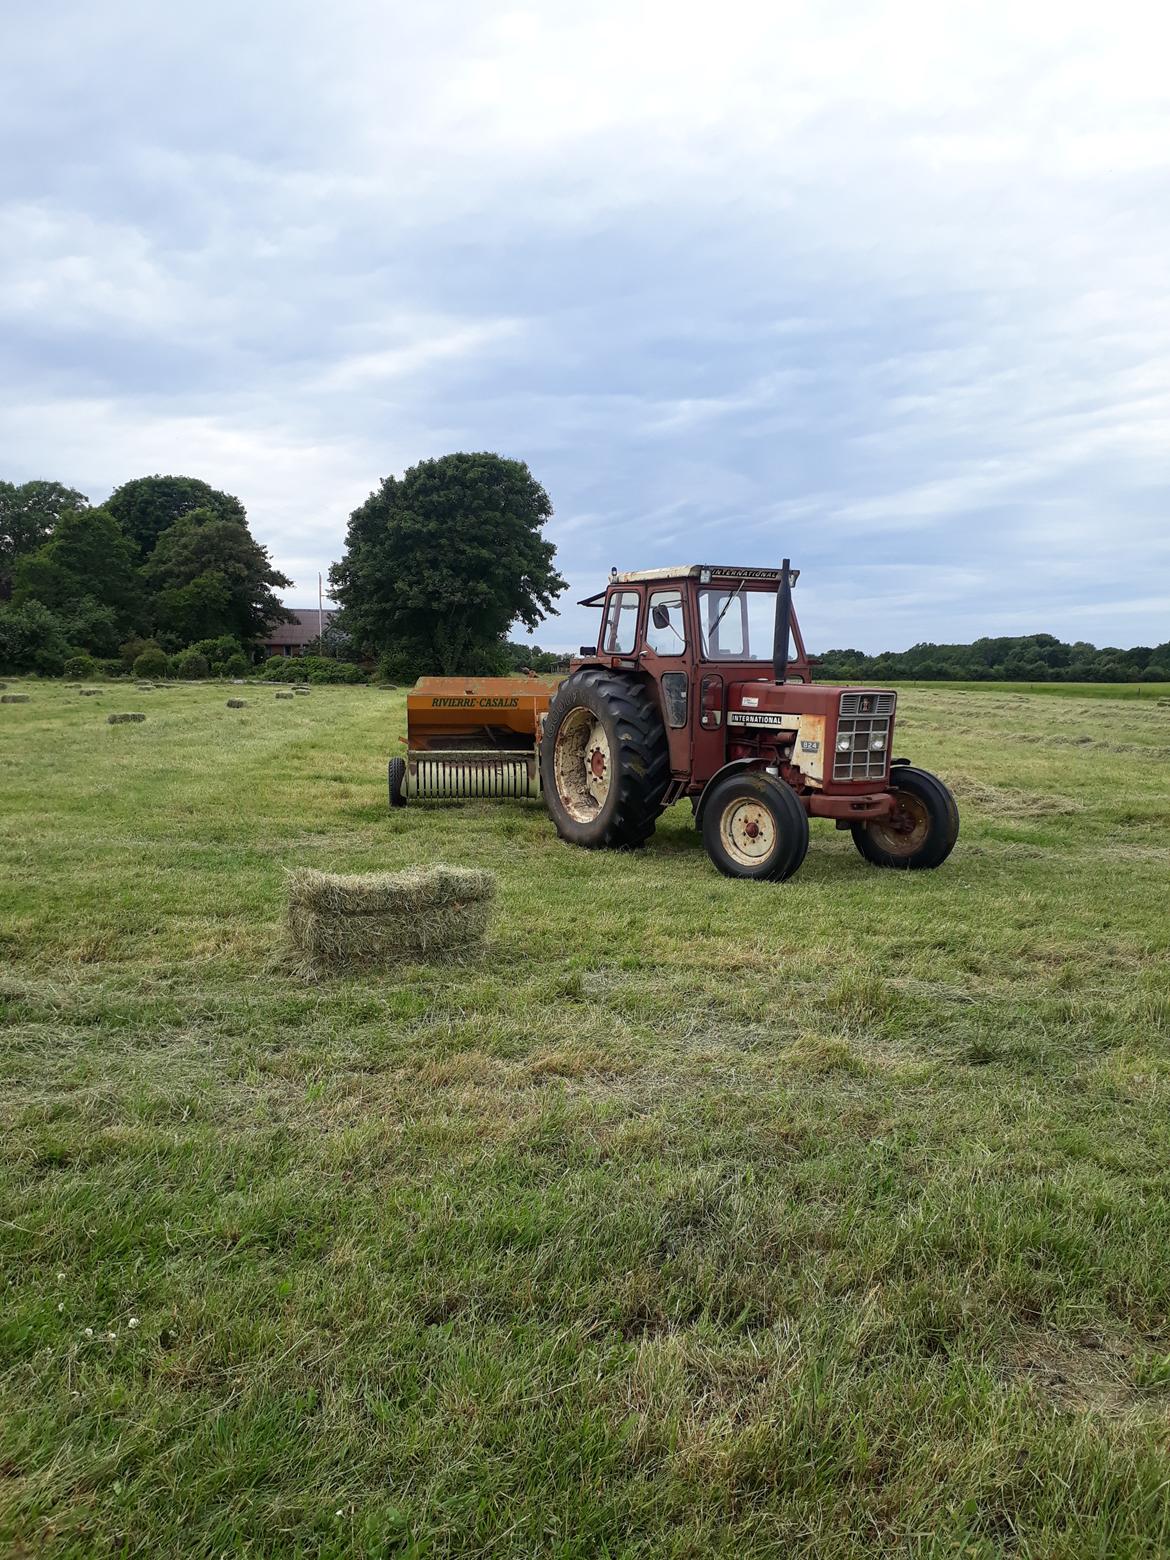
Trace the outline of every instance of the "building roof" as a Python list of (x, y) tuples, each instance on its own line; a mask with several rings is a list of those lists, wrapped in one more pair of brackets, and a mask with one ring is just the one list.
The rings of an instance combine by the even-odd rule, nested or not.
[[(294, 615), (294, 622), (283, 622), (269, 626), (265, 633), (263, 642), (268, 645), (302, 645), (317, 637), (319, 632), (319, 617), (318, 608), (288, 608)], [(336, 609), (324, 609), (320, 616), (326, 628), (329, 624), (335, 613)]]

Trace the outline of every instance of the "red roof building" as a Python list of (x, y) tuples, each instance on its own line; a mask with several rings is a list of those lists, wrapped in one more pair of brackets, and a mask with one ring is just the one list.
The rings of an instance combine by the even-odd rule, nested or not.
[(262, 642), (266, 656), (282, 655), (286, 656), (303, 655), (308, 645), (318, 640), (327, 629), (335, 612), (327, 608), (319, 612), (317, 608), (297, 609), (289, 608), (295, 621), (280, 623), (269, 627)]

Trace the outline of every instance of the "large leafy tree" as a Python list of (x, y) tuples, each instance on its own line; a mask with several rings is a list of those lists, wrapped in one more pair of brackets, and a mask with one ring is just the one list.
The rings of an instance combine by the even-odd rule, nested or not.
[(202, 480), (189, 477), (155, 475), (132, 480), (118, 487), (104, 505), (118, 520), (144, 560), (151, 555), (161, 535), (178, 520), (196, 510), (209, 510), (222, 519), (233, 519), (245, 524), (245, 510), (240, 500), (231, 495), (215, 489)]
[(43, 480), (33, 480), (19, 485), (0, 481), (0, 600), (7, 600), (12, 596), (14, 570), (18, 560), (42, 547), (64, 514), (88, 509), (90, 501), (84, 494), (59, 482)]
[(450, 673), (486, 670), (500, 657), (505, 633), (517, 620), (533, 628), (555, 609), (552, 602), (567, 584), (554, 568), (555, 548), (540, 532), (553, 511), (549, 496), (524, 463), (489, 453), (458, 453), (418, 463), (399, 478), (388, 477), (350, 517), (345, 556), (329, 570), (333, 596), (342, 604), (344, 626), (357, 644), (409, 660), (416, 669)]
[(291, 618), (273, 591), (292, 582), (273, 568), (267, 550), (251, 536), (241, 509), (238, 517), (209, 507), (192, 509), (167, 527), (140, 572), (153, 595), (154, 628), (163, 636), (179, 644), (229, 634), (245, 642), (260, 636), (268, 625)]
[(133, 550), (113, 516), (100, 508), (65, 511), (59, 518), (47, 543), (18, 561), (14, 575), (13, 601), (18, 605), (34, 601), (55, 610), (92, 618), (91, 605), (100, 604), (117, 628), (131, 628), (141, 598)]

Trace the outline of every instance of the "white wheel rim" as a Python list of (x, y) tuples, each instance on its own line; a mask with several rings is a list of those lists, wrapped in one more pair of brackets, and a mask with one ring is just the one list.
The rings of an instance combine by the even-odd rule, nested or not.
[(554, 753), (554, 775), (559, 799), (569, 816), (576, 822), (587, 823), (597, 817), (608, 799), (612, 777), (611, 750), (604, 727), (591, 710), (580, 707), (569, 712), (557, 731)]
[(739, 798), (728, 803), (721, 814), (719, 829), (721, 843), (730, 858), (740, 865), (754, 867), (763, 864), (775, 851), (779, 839), (774, 816), (764, 804), (754, 799)]

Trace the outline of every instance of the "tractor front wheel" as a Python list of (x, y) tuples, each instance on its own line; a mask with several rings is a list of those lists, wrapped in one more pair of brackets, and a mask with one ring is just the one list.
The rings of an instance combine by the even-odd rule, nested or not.
[(942, 781), (928, 772), (909, 766), (898, 766), (892, 771), (891, 788), (895, 801), (894, 811), (889, 817), (852, 827), (853, 840), (860, 854), (873, 865), (891, 869), (920, 870), (938, 867), (951, 853), (959, 833), (959, 814), (954, 797)]
[(703, 804), (702, 835), (709, 857), (718, 870), (731, 878), (778, 881), (791, 877), (803, 862), (809, 843), (809, 825), (805, 810), (791, 788), (784, 782), (757, 770), (731, 775), (716, 784)]

